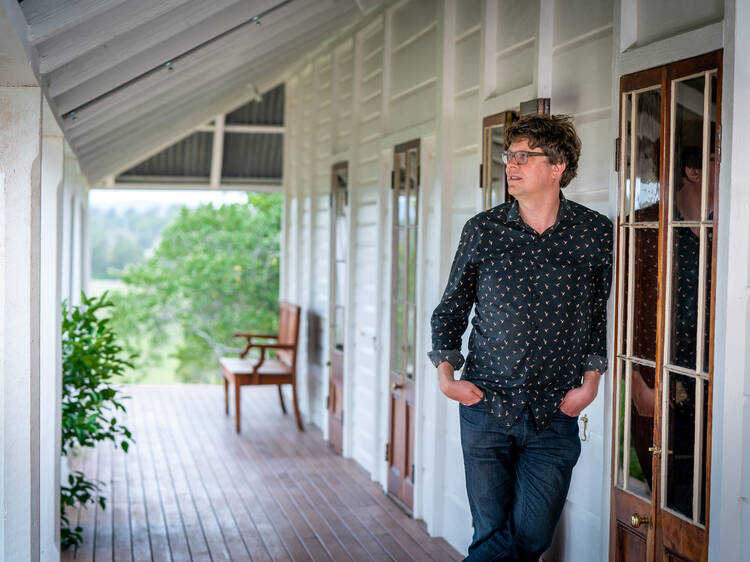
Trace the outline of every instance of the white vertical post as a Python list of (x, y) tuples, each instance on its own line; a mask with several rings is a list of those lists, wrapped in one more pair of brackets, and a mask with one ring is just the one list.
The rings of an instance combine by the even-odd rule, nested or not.
[(88, 263), (87, 218), (88, 202), (88, 189), (87, 184), (76, 159), (72, 152), (68, 151), (65, 162), (64, 173), (64, 196), (65, 200), (63, 210), (63, 297), (68, 298), (72, 305), (77, 305), (81, 303), (81, 290), (85, 291), (87, 287)]
[(39, 438), (39, 322), (40, 300), (40, 185), (41, 121), (42, 96), (38, 86), (7, 86), (0, 87), (0, 230), (0, 262), (3, 266), (0, 275), (0, 465), (2, 469), (2, 483), (0, 487), (2, 518), (0, 525), (0, 555), (6, 560), (39, 561)]
[(715, 314), (710, 501), (709, 561), (746, 562), (750, 556), (750, 476), (748, 472), (750, 465), (750, 352), (747, 344), (750, 339), (750, 161), (750, 137), (747, 133), (750, 122), (750, 106), (746, 103), (750, 85), (750, 75), (746, 58), (750, 45), (750, 4), (741, 0), (725, 2), (722, 101), (721, 169), (719, 176), (719, 207), (717, 237)]
[(49, 108), (45, 103), (42, 120), (41, 221), (41, 250), (40, 339), (40, 547), (42, 560), (58, 560), (60, 555), (59, 517), (60, 505), (61, 394), (62, 383), (61, 354), (61, 298), (62, 190), (64, 155), (64, 141), (62, 132), (57, 125)]
[(540, 0), (539, 17), (539, 27), (537, 37), (537, 97), (542, 98), (550, 98), (552, 89), (552, 66), (554, 39), (554, 0)]
[(81, 173), (80, 177), (81, 181), (79, 188), (80, 188), (80, 223), (81, 235), (79, 243), (80, 245), (80, 254), (81, 258), (80, 265), (81, 278), (80, 283), (80, 290), (84, 292), (88, 295), (89, 290), (90, 264), (89, 222), (88, 185), (87, 181)]
[(62, 195), (63, 199), (62, 216), (62, 246), (61, 250), (62, 268), (62, 298), (72, 302), (74, 293), (73, 284), (73, 254), (74, 240), (73, 236), (74, 204), (74, 175), (77, 165), (76, 160), (69, 145), (65, 142), (63, 174), (64, 174)]
[(212, 156), (210, 174), (210, 189), (218, 189), (221, 183), (223, 159), (224, 128), (225, 122), (225, 114), (220, 114), (215, 117), (215, 123), (213, 135)]

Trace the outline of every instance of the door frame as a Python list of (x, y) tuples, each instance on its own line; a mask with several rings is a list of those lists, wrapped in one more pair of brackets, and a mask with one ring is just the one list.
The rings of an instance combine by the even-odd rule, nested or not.
[[(379, 348), (381, 380), (380, 384), (383, 400), (379, 401), (381, 416), (379, 443), (382, 447), (378, 450), (381, 468), (379, 480), (385, 493), (391, 497), (388, 486), (391, 462), (385, 457), (386, 449), (391, 447), (391, 371), (393, 327), (392, 300), (394, 276), (394, 223), (396, 210), (393, 205), (395, 185), (391, 189), (391, 182), (395, 177), (394, 162), (397, 151), (407, 154), (409, 149), (418, 148), (419, 181), (417, 185), (416, 232), (416, 259), (414, 273), (415, 336), (414, 345), (414, 377), (411, 386), (413, 394), (412, 465), (411, 476), (421, 472), (423, 452), (419, 444), (422, 426), (418, 412), (422, 411), (422, 385), (416, 382), (424, 374), (424, 347), (421, 341), (424, 337), (423, 319), (424, 309), (422, 285), (423, 273), (424, 192), (425, 178), (424, 166), (426, 145), (434, 149), (434, 135), (408, 134), (402, 133), (384, 138), (382, 152), (384, 177), (382, 193), (384, 207), (383, 212), (383, 242), (382, 246), (383, 266), (379, 274), (382, 281), (381, 335)], [(412, 516), (421, 517), (420, 485), (415, 485), (413, 489), (412, 506), (404, 510)], [(429, 174), (434, 174), (434, 170), (430, 167)]]
[[(618, 134), (617, 143), (616, 234), (617, 245), (615, 267), (613, 365), (612, 422), (609, 431), (611, 441), (610, 472), (609, 559), (615, 561), (617, 544), (617, 512), (622, 510), (622, 515), (636, 505), (636, 496), (629, 497), (627, 492), (621, 492), (626, 505), (618, 509), (616, 500), (619, 434), (619, 371), (618, 344), (620, 336), (620, 318), (625, 309), (620, 306), (622, 255), (623, 250), (620, 240), (622, 176), (627, 152), (619, 147), (623, 141), (623, 94), (658, 84), (661, 88), (660, 161), (659, 179), (660, 189), (658, 268), (658, 305), (656, 325), (656, 360), (655, 389), (657, 407), (654, 417), (654, 435), (659, 435), (658, 444), (663, 449), (662, 408), (666, 400), (663, 395), (664, 345), (667, 301), (672, 298), (665, 295), (668, 259), (670, 196), (675, 157), (673, 151), (672, 127), (674, 118), (672, 111), (672, 86), (673, 82), (717, 68), (716, 146), (719, 152), (714, 182), (712, 262), (710, 266), (712, 285), (706, 306), (710, 306), (710, 321), (708, 375), (706, 447), (706, 471), (705, 524), (703, 529), (668, 511), (663, 508), (662, 455), (655, 452), (652, 458), (652, 473), (654, 477), (650, 502), (652, 519), (646, 537), (646, 561), (652, 561), (666, 554), (663, 520), (669, 520), (671, 525), (680, 529), (680, 538), (690, 534), (701, 537), (701, 560), (707, 560), (710, 530), (713, 396), (714, 392), (714, 355), (717, 282), (716, 277), (718, 259), (717, 252), (720, 222), (719, 210), (720, 188), (719, 175), (721, 151), (723, 48), (689, 58), (665, 63), (659, 66), (619, 76), (617, 111)], [(708, 181), (710, 170), (704, 172)], [(626, 389), (626, 400), (630, 393)]]
[[(333, 377), (335, 344), (335, 289), (336, 285), (335, 264), (335, 244), (337, 237), (343, 235), (347, 238), (345, 269), (345, 278), (341, 288), (344, 292), (343, 339), (341, 395), (340, 399), (342, 404), (341, 450), (337, 452), (343, 456), (345, 447), (345, 415), (347, 402), (346, 398), (348, 393), (346, 372), (347, 364), (347, 330), (349, 311), (351, 244), (351, 211), (350, 190), (351, 186), (349, 164), (348, 160), (337, 161), (331, 167), (331, 186), (329, 212), (330, 227), (329, 250), (329, 308), (328, 312), (329, 318), (327, 329), (327, 354), (328, 380), (329, 390), (326, 407), (326, 424), (325, 435), (330, 444), (330, 402), (331, 398), (330, 389), (331, 381)], [(336, 230), (337, 194), (336, 176), (340, 170), (346, 170), (346, 223), (341, 233)]]

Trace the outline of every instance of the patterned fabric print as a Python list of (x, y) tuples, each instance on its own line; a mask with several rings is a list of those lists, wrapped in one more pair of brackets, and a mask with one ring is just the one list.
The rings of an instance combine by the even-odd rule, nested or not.
[(538, 431), (546, 428), (568, 390), (580, 385), (582, 373), (587, 370), (606, 371), (606, 308), (611, 282), (613, 224), (604, 216), (565, 198), (560, 192), (560, 207), (556, 223), (540, 235), (522, 221), (517, 202), (501, 204), (470, 219), (464, 227), (443, 298), (431, 317), (433, 351), (428, 354), (434, 365), (447, 360), (458, 370), (464, 363), (460, 350), (470, 311), (474, 307), (469, 347), (462, 379), (471, 381), (484, 391), (484, 398), (480, 404), (510, 427), (518, 420), (526, 404), (530, 406)]
[[(672, 364), (692, 369), (696, 369), (698, 299), (699, 295), (699, 259), (700, 239), (689, 227), (674, 228), (673, 282), (675, 289), (671, 310), (672, 320), (671, 350), (670, 359)], [(708, 372), (709, 331), (704, 329), (704, 365), (698, 367)], [(708, 234), (707, 241), (708, 258), (710, 261), (713, 238), (712, 229)], [(704, 325), (710, 327), (710, 307), (706, 306), (704, 312)], [(710, 273), (707, 277), (708, 289), (706, 294), (710, 296)], [(681, 215), (676, 218), (681, 221)]]

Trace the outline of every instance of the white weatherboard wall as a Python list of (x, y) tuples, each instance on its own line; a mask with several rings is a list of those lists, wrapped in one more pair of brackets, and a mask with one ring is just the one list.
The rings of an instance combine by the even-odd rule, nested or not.
[[(518, 107), (519, 103), (536, 97), (551, 97), (551, 112), (572, 114), (584, 146), (577, 177), (564, 194), (614, 219), (618, 187), (613, 154), (618, 122), (619, 77), (624, 74), (700, 54), (747, 39), (747, 10), (737, 9), (737, 26), (726, 27), (735, 10), (735, 2), (660, 2), (605, 0), (543, 0), (518, 4), (509, 0), (408, 0), (387, 3), (327, 42), (290, 69), (287, 76), (287, 150), (285, 154), (286, 215), (282, 295), (316, 314), (328, 315), (328, 202), (331, 164), (344, 160), (349, 163), (350, 209), (344, 404), (344, 455), (354, 459), (385, 487), (387, 470), (384, 455), (388, 426), (389, 301), (391, 246), (390, 172), (394, 145), (419, 137), (422, 143), (417, 280), (418, 301), (417, 394), (415, 517), (425, 520), (429, 533), (440, 536), (465, 553), (473, 531), (465, 491), (457, 405), (441, 396), (426, 351), (430, 349), (429, 317), (442, 294), (463, 223), (480, 210), (481, 118)], [(612, 384), (608, 373), (603, 379), (597, 399), (583, 413), (590, 419), (561, 524), (547, 560), (597, 561), (608, 559)], [(750, 456), (749, 437), (714, 408), (714, 426), (734, 448), (713, 453), (712, 524), (711, 560), (740, 560), (749, 550), (740, 550), (739, 519), (750, 519), (747, 501), (748, 478), (741, 480), (735, 450)], [(720, 252), (717, 270), (719, 290), (716, 335), (735, 333), (716, 354), (716, 387), (739, 420), (750, 401), (740, 368), (725, 374), (730, 354), (747, 345), (748, 271), (728, 283), (727, 252)], [(305, 360), (299, 362), (307, 419), (326, 426), (328, 318), (320, 326), (322, 360), (309, 376)], [(731, 239), (742, 256), (748, 254), (747, 205), (741, 204), (727, 221), (720, 220), (719, 242)], [(728, 197), (746, 204), (748, 195), (737, 184), (745, 175), (732, 176), (728, 156), (721, 171), (722, 216), (729, 216)], [(748, 89), (746, 72), (735, 67), (734, 90), (724, 90), (724, 128), (731, 131), (729, 104)], [(736, 154), (747, 148), (739, 130), (733, 139)], [(736, 546), (726, 551), (718, 545), (720, 533)], [(310, 350), (305, 330), (300, 348)], [(610, 303), (610, 336), (612, 340), (613, 309)]]

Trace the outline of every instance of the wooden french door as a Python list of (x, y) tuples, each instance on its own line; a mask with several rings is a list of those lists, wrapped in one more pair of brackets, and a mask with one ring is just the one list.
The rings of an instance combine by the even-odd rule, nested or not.
[(331, 223), (330, 260), (331, 268), (330, 277), (329, 346), (330, 368), (328, 400), (329, 424), (329, 441), (336, 451), (341, 455), (343, 443), (344, 339), (346, 275), (348, 252), (348, 223), (349, 217), (348, 194), (348, 165), (345, 161), (332, 165), (331, 182)]
[(708, 543), (715, 274), (715, 235), (718, 206), (717, 188), (720, 154), (721, 50), (620, 78), (619, 194), (616, 326), (612, 505), (610, 558), (619, 562), (707, 560)]
[(418, 218), (418, 202), (420, 175), (420, 144), (419, 139), (395, 146), (392, 188), (392, 255), (391, 298), (391, 339), (389, 368), (390, 398), (389, 440), (386, 453), (388, 464), (388, 494), (409, 512), (413, 509), (415, 409), (416, 277)]
[(483, 189), (482, 206), (484, 211), (507, 201), (507, 180), (505, 174), (505, 166), (502, 160), (502, 154), (506, 149), (504, 137), (506, 128), (519, 118), (517, 112), (511, 111), (506, 111), (483, 118), (482, 129), (483, 145), (480, 175), (480, 185)]

